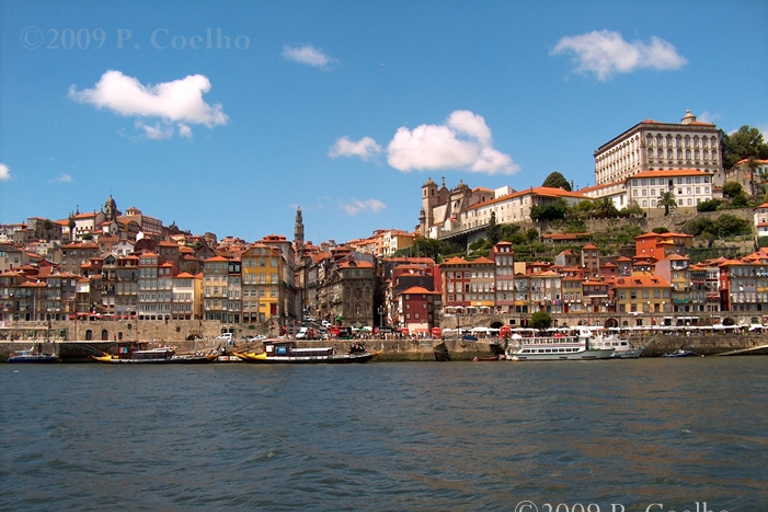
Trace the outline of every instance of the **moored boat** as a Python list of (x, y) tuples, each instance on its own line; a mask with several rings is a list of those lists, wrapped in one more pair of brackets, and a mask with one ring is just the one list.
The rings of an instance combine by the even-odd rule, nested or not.
[(506, 350), (506, 359), (514, 361), (584, 360), (610, 359), (614, 352), (614, 348), (593, 348), (592, 343), (594, 336), (583, 331), (578, 336), (568, 335), (536, 336), (526, 337), (514, 334), (509, 340)]
[(39, 351), (32, 349), (24, 350), (17, 354), (11, 353), (7, 359), (7, 363), (22, 364), (28, 364), (55, 363), (59, 361), (58, 355), (54, 354), (45, 354)]
[(118, 345), (118, 354), (109, 354), (105, 353), (100, 356), (90, 356), (95, 360), (102, 363), (117, 364), (199, 364), (214, 362), (220, 354), (219, 349), (215, 349), (206, 353), (186, 354), (176, 354), (174, 348), (169, 346), (149, 347), (149, 344), (144, 342), (132, 342)]
[(612, 358), (624, 359), (633, 358), (639, 358), (643, 353), (648, 345), (648, 343), (644, 345), (637, 347), (632, 344), (628, 338), (623, 338), (614, 334), (599, 335), (594, 338), (591, 344), (592, 348), (603, 349), (614, 349)]
[(697, 355), (693, 351), (680, 348), (670, 353), (664, 353), (664, 357), (687, 357)]
[(346, 354), (336, 354), (333, 347), (305, 347), (299, 348), (294, 340), (266, 340), (263, 344), (263, 349), (262, 353), (250, 352), (235, 352), (235, 355), (244, 361), (250, 363), (279, 364), (307, 364), (328, 363), (332, 364), (345, 363), (364, 363), (370, 361), (376, 354), (368, 352), (363, 345), (354, 344)]

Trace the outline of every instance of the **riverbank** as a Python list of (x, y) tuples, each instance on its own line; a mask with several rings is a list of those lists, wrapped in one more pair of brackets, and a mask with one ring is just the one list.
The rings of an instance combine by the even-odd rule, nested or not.
[[(440, 359), (455, 361), (470, 361), (477, 357), (486, 357), (492, 355), (491, 345), (494, 339), (472, 342), (459, 339), (436, 340), (428, 339), (370, 339), (363, 341), (369, 350), (377, 353), (376, 361), (384, 362), (405, 361), (434, 361)], [(718, 355), (736, 351), (744, 351), (748, 354), (768, 354), (768, 335), (732, 334), (697, 336), (658, 335), (652, 338), (633, 338), (632, 343), (638, 346), (648, 344), (643, 357), (658, 357), (680, 348), (691, 350), (698, 355), (707, 356)], [(116, 353), (117, 343), (113, 341), (97, 341), (91, 340), (50, 342), (29, 339), (0, 342), (0, 361), (4, 362), (11, 353), (16, 353), (33, 347), (45, 353), (57, 353), (63, 362), (92, 362), (90, 356), (105, 353)], [(190, 341), (178, 341), (165, 344), (175, 347), (178, 354), (203, 351), (220, 346), (223, 342), (212, 339), (197, 339)], [(349, 347), (349, 341), (318, 341), (297, 341), (300, 347), (333, 346), (337, 353), (345, 353)], [(237, 345), (223, 347), (228, 351), (260, 349), (261, 343), (250, 344), (240, 341)]]

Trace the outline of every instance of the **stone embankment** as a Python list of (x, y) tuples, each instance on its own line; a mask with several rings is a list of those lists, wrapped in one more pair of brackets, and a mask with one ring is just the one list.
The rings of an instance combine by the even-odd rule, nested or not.
[[(469, 361), (476, 357), (491, 356), (491, 340), (481, 340), (477, 342), (470, 342), (458, 339), (437, 340), (427, 339), (369, 339), (362, 341), (369, 350), (378, 354), (376, 361), (436, 361), (436, 351), (440, 357), (446, 354), (451, 361)], [(648, 344), (644, 357), (662, 356), (679, 348), (691, 350), (696, 354), (710, 356), (745, 349), (765, 348), (747, 353), (768, 354), (768, 335), (727, 335), (690, 336), (663, 335), (648, 339), (635, 338), (631, 341), (636, 345)], [(56, 353), (66, 362), (92, 362), (91, 355), (116, 352), (117, 343), (113, 341), (72, 341), (50, 342), (28, 339), (0, 342), (0, 361), (4, 361), (10, 353), (17, 352), (35, 347), (45, 353)], [(212, 339), (198, 339), (193, 341), (176, 341), (167, 344), (175, 347), (178, 354), (202, 351), (221, 346), (222, 342)], [(299, 341), (298, 346), (333, 346), (338, 353), (344, 353), (349, 349), (350, 341)], [(248, 344), (243, 341), (236, 341), (239, 345), (224, 347), (230, 352), (237, 350), (260, 350), (261, 343)]]

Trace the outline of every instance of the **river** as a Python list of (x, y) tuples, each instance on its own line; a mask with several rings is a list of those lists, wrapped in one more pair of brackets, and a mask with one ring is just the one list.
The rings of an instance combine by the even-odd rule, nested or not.
[(116, 366), (89, 364), (0, 365), (0, 483), (0, 510), (270, 510), (387, 510), (443, 511), (447, 510), (586, 511), (764, 511), (768, 505), (768, 356), (725, 358), (651, 359), (583, 362), (373, 363), (362, 365), (274, 366), (231, 364), (195, 366)]

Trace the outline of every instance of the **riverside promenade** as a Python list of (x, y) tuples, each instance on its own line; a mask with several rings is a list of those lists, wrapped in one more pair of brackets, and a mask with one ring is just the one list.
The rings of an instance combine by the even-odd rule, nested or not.
[[(369, 350), (379, 355), (374, 361), (435, 361), (435, 346), (448, 355), (451, 361), (469, 361), (476, 357), (491, 356), (491, 344), (498, 340), (491, 338), (472, 342), (459, 339), (382, 339), (372, 338), (358, 341), (364, 343)], [(768, 354), (768, 335), (736, 334), (720, 334), (703, 336), (657, 335), (652, 339), (640, 337), (630, 338), (635, 345), (649, 344), (642, 357), (658, 357), (680, 348), (691, 350), (697, 355), (710, 356), (737, 352), (743, 354)], [(39, 339), (0, 340), (0, 361), (5, 361), (11, 353), (34, 348), (46, 353), (57, 353), (64, 362), (88, 362), (93, 360), (89, 356), (104, 353), (115, 353), (118, 343), (114, 341), (78, 340), (47, 341)], [(235, 345), (229, 346), (216, 339), (196, 339), (189, 341), (155, 341), (158, 345), (163, 344), (173, 346), (179, 354), (196, 352), (222, 346), (230, 353), (239, 350), (259, 350), (262, 342), (248, 343), (242, 340), (235, 340)], [(333, 346), (338, 353), (345, 353), (349, 348), (350, 340), (314, 340), (297, 342), (301, 347)]]

